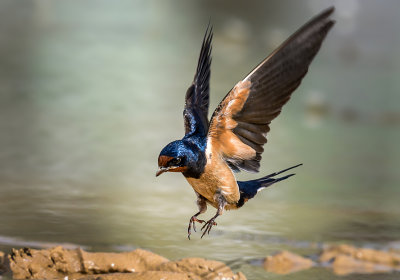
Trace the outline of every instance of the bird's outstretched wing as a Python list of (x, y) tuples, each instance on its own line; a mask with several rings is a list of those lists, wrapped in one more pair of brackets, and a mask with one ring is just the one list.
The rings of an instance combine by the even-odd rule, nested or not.
[(282, 106), (289, 100), (292, 93), (299, 85), (307, 72), (310, 64), (320, 47), (323, 40), (334, 23), (329, 17), (333, 13), (333, 7), (324, 11), (304, 25), (263, 61), (243, 80), (237, 83), (222, 101), (214, 112), (210, 122), (207, 143), (207, 153), (219, 153), (234, 171), (246, 170), (252, 172), (258, 172), (264, 144), (267, 142), (266, 135), (270, 131), (269, 123), (280, 114)]
[(212, 38), (213, 36), (212, 28), (208, 27), (205, 34), (202, 45), (198, 62), (197, 70), (192, 85), (188, 88), (185, 99), (185, 106), (183, 114), (184, 115), (185, 133), (186, 136), (191, 135), (196, 133), (203, 136), (207, 136), (208, 124), (209, 92), (210, 69), (211, 63)]

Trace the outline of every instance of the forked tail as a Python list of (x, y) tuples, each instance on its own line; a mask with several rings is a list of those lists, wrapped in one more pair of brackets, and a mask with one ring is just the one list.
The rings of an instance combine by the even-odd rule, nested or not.
[(275, 176), (302, 165), (303, 164), (299, 164), (288, 168), (268, 175), (264, 177), (255, 180), (245, 181), (237, 181), (239, 188), (240, 194), (240, 198), (237, 204), (238, 208), (244, 205), (244, 203), (255, 196), (259, 191), (272, 185), (278, 182), (286, 179), (296, 174), (295, 173), (276, 178), (272, 178)]

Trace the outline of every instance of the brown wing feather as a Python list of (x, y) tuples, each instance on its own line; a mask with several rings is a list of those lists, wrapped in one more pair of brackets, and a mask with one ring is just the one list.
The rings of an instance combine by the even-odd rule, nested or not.
[(250, 87), (251, 83), (247, 81), (248, 82), (239, 82), (227, 97), (221, 102), (219, 111), (220, 113), (214, 115), (209, 128), (208, 136), (212, 141), (211, 145), (213, 150), (223, 154), (225, 158), (235, 158), (246, 159), (254, 157), (256, 154), (255, 150), (244, 143), (232, 130), (237, 127), (237, 123), (233, 118), (233, 116), (241, 111), (247, 99), (250, 92)]
[(308, 22), (288, 39), (276, 50), (262, 62), (242, 81), (233, 88), (222, 101), (215, 111), (210, 122), (208, 137), (209, 152), (221, 154), (231, 168), (235, 171), (242, 169), (258, 173), (263, 145), (267, 142), (266, 134), (269, 130), (269, 123), (280, 114), (283, 105), (289, 100), (292, 93), (300, 84), (302, 79), (305, 75), (311, 62), (317, 53), (326, 35), (334, 23), (329, 17), (334, 9), (330, 8)]

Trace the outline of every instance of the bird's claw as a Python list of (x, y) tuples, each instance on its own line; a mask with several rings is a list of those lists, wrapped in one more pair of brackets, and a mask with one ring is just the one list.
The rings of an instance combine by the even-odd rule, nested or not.
[(198, 219), (197, 218), (196, 216), (192, 216), (189, 222), (188, 231), (188, 238), (190, 241), (191, 230), (193, 226), (193, 229), (196, 233), (196, 229), (195, 222), (203, 223), (206, 221)]
[[(203, 232), (201, 236), (202, 239), (203, 237), (206, 233), (209, 234), (212, 227), (217, 225), (216, 221), (215, 223), (215, 218), (213, 218), (209, 220), (202, 226), (201, 230), (203, 231)], [(204, 232), (203, 230), (204, 228)]]

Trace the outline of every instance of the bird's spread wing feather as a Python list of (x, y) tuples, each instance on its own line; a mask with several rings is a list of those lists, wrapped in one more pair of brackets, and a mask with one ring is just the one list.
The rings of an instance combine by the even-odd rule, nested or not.
[(292, 93), (299, 85), (306, 73), (311, 62), (318, 51), (326, 35), (334, 23), (329, 17), (333, 11), (332, 7), (309, 21), (287, 40), (282, 45), (263, 61), (243, 80), (236, 84), (222, 101), (214, 112), (209, 127), (207, 146), (208, 151), (212, 153), (219, 153), (234, 171), (246, 170), (252, 172), (258, 172), (264, 145), (267, 141), (266, 135), (270, 130), (269, 125), (272, 120), (280, 114), (282, 106), (289, 100)]
[(213, 35), (212, 28), (207, 28), (203, 41), (198, 62), (197, 70), (192, 84), (188, 89), (186, 95), (184, 113), (185, 135), (191, 135), (197, 133), (204, 136), (207, 134), (208, 122), (209, 94), (209, 89), (210, 71), (211, 61), (212, 39)]

